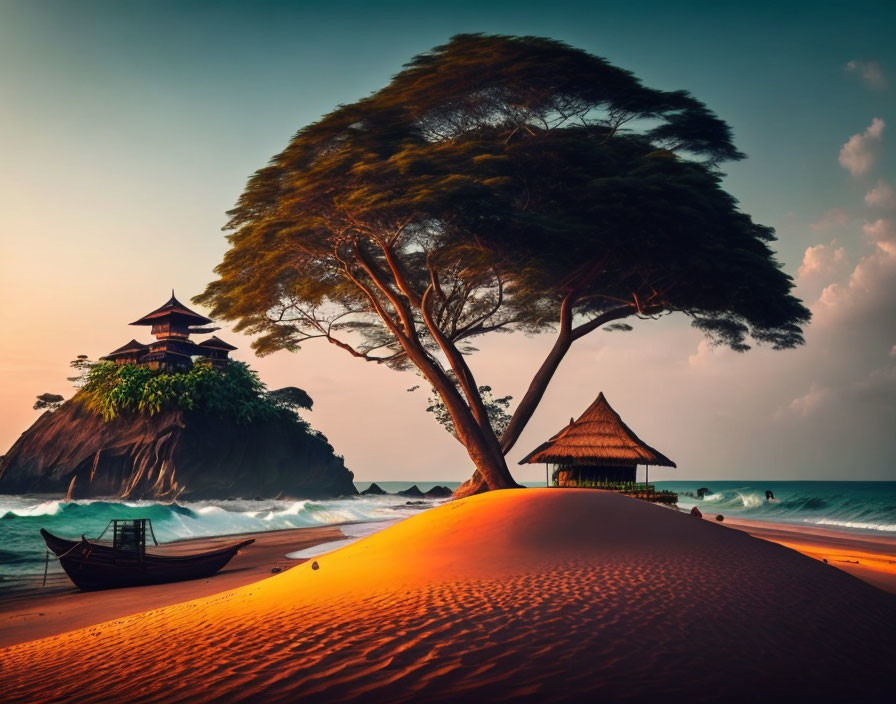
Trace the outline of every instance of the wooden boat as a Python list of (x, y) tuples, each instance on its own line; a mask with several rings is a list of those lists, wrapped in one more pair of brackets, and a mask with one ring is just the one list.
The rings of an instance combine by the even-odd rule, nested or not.
[(211, 550), (190, 554), (165, 554), (168, 550), (163, 549), (153, 552), (147, 552), (145, 543), (147, 519), (112, 521), (113, 543), (90, 540), (83, 536), (77, 541), (56, 536), (41, 528), (41, 533), (49, 550), (57, 556), (64, 570), (77, 587), (85, 591), (163, 583), (206, 577), (215, 573), (226, 565), (240, 549), (254, 542), (253, 538)]

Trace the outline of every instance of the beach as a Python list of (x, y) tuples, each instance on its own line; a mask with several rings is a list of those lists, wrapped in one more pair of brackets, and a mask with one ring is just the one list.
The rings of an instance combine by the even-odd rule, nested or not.
[(286, 553), (344, 539), (344, 533), (336, 526), (323, 526), (177, 541), (168, 545), (198, 551), (212, 549), (250, 538), (256, 542), (241, 551), (220, 571), (209, 578), (157, 585), (91, 592), (80, 592), (63, 572), (49, 573), (46, 586), (39, 577), (24, 578), (15, 588), (0, 590), (0, 647), (55, 635), (141, 612), (213, 595), (256, 582), (278, 572), (286, 570), (304, 561), (286, 558)]
[[(797, 551), (809, 557), (824, 562), (890, 593), (896, 594), (896, 537), (877, 536), (845, 533), (841, 531), (828, 530), (818, 526), (806, 527), (786, 524), (725, 517), (722, 525), (746, 532), (755, 537), (774, 542)], [(717, 514), (706, 514), (706, 520), (714, 520)]]
[(2, 649), (0, 656), (9, 701), (296, 701), (448, 701), (461, 699), (576, 701), (583, 698), (637, 701), (663, 696), (684, 696), (690, 701), (749, 701), (762, 691), (800, 699), (888, 699), (887, 675), (896, 647), (896, 597), (820, 561), (715, 522), (597, 490), (526, 490), (491, 492), (436, 507), (343, 548), (257, 582), (187, 602), (145, 610), (96, 625)]

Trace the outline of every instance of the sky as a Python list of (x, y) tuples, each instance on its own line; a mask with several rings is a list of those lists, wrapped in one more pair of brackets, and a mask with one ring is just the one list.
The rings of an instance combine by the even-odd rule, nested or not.
[[(651, 479), (896, 479), (896, 83), (896, 8), (890, 3), (556, 2), (179, 2), (0, 0), (0, 454), (35, 420), (34, 397), (43, 391), (71, 396), (68, 362), (80, 353), (95, 359), (147, 331), (126, 325), (166, 301), (173, 287), (183, 303), (204, 289), (227, 248), (222, 226), (251, 174), (287, 145), (294, 132), (335, 108), (382, 88), (409, 58), (463, 32), (541, 35), (565, 41), (634, 72), (650, 87), (689, 90), (732, 126), (736, 146), (750, 158), (726, 166), (725, 186), (755, 220), (778, 230), (777, 255), (813, 316), (803, 348), (782, 352), (757, 347), (743, 355), (710, 346), (682, 315), (638, 323), (631, 333), (595, 333), (576, 343), (508, 461), (517, 480), (534, 482), (545, 475), (542, 466), (517, 467), (520, 458), (582, 412), (601, 391), (640, 437), (677, 462), (678, 469), (651, 469)], [(252, 365), (271, 388), (295, 384), (315, 399), (307, 419), (326, 435), (358, 480), (462, 481), (473, 468), (462, 447), (427, 415), (425, 393), (408, 391), (420, 378), (357, 361), (323, 342), (258, 359), (246, 337), (224, 328), (218, 335), (240, 348), (233, 356)], [(550, 336), (481, 338), (470, 362), (479, 382), (520, 399), (551, 342)]]

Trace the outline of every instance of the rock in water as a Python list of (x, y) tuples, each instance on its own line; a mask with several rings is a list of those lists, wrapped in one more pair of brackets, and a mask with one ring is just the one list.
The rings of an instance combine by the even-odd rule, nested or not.
[(423, 498), (424, 496), (423, 492), (419, 489), (417, 485), (413, 485), (413, 486), (406, 490), (397, 492), (397, 494), (405, 497), (414, 498)]
[(427, 499), (448, 498), (453, 494), (452, 490), (445, 486), (435, 486), (423, 494)]
[(388, 493), (385, 491), (375, 483), (372, 483), (369, 487), (360, 493), (362, 495), (384, 495)]
[(324, 437), (287, 417), (241, 424), (203, 412), (164, 411), (153, 416), (137, 415), (123, 416), (108, 422), (75, 399), (55, 411), (42, 414), (0, 461), (0, 494), (39, 493), (65, 493), (70, 487), (73, 498), (116, 497), (131, 499), (171, 500), (177, 497), (193, 499), (225, 499), (231, 497), (277, 497), (320, 498), (356, 494), (352, 475)]

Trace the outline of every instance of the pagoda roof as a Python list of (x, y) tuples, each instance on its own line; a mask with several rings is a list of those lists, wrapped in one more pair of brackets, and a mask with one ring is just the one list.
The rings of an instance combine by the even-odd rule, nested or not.
[(238, 349), (238, 348), (221, 340), (216, 336), (212, 336), (212, 337), (198, 344), (199, 347), (229, 351)]
[(130, 323), (132, 325), (153, 325), (166, 318), (177, 317), (184, 320), (190, 325), (199, 325), (212, 322), (212, 320), (191, 310), (178, 301), (174, 295), (173, 289), (171, 298), (162, 306), (146, 315), (134, 322)]
[(579, 418), (568, 425), (521, 460), (518, 464), (535, 463), (544, 463), (586, 465), (624, 465), (639, 464), (677, 467), (674, 462), (658, 451), (645, 443), (626, 425), (600, 392), (597, 398)]
[(148, 346), (133, 339), (131, 341), (106, 355), (106, 357), (110, 357), (115, 356), (129, 352), (138, 351), (142, 351), (148, 349)]

